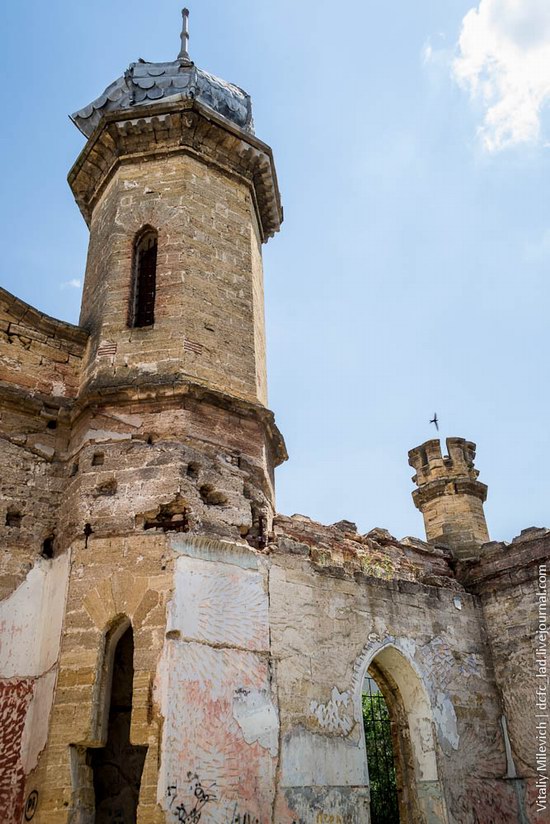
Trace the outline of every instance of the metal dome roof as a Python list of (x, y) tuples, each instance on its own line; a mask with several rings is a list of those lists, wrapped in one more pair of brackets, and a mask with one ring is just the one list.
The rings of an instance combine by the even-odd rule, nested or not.
[(227, 120), (250, 133), (254, 132), (250, 96), (240, 88), (216, 77), (196, 67), (189, 57), (187, 49), (188, 37), (188, 10), (183, 9), (182, 47), (177, 60), (163, 63), (153, 63), (142, 60), (131, 64), (122, 77), (113, 82), (95, 101), (72, 115), (71, 119), (86, 137), (90, 137), (99, 123), (103, 114), (130, 110), (134, 107), (158, 102), (162, 99), (175, 99), (179, 97), (196, 100), (212, 109)]

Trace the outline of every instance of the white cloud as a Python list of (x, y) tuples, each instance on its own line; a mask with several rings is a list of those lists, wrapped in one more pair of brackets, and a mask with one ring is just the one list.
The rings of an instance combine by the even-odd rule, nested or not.
[(479, 0), (478, 8), (472, 8), (464, 17), (458, 46), (459, 53), (453, 64), (453, 73), (459, 84), (469, 92), (473, 100), (480, 101), (484, 109), (483, 122), (479, 130), (483, 144), (488, 151), (495, 151), (522, 143), (534, 143), (541, 139), (541, 111), (550, 101), (550, 0)]
[(61, 289), (71, 288), (80, 289), (82, 285), (82, 280), (75, 278), (71, 279), (71, 280), (61, 283), (60, 286)]

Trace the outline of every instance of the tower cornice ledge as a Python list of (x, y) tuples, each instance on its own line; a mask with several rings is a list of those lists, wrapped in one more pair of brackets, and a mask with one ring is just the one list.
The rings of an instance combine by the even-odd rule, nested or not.
[(421, 510), (425, 504), (435, 499), (448, 495), (456, 495), (456, 494), (473, 496), (483, 502), (487, 500), (488, 489), (487, 485), (479, 481), (460, 477), (454, 479), (436, 479), (413, 491), (412, 495), (415, 506)]
[(186, 400), (204, 403), (235, 414), (242, 418), (254, 419), (259, 422), (265, 433), (266, 440), (272, 453), (274, 466), (278, 466), (289, 459), (284, 439), (276, 424), (273, 412), (265, 407), (210, 388), (203, 384), (185, 379), (170, 384), (114, 386), (105, 385), (99, 388), (95, 387), (92, 391), (82, 390), (71, 411), (73, 427), (81, 415), (89, 409), (115, 403), (119, 408), (128, 405), (162, 403), (163, 408), (185, 405)]
[(89, 226), (94, 208), (106, 186), (121, 163), (174, 154), (192, 154), (247, 183), (252, 191), (263, 243), (279, 231), (283, 218), (283, 213), (274, 162), (271, 148), (249, 132), (241, 129), (196, 100), (190, 100), (178, 95), (154, 105), (135, 106), (130, 110), (105, 113), (68, 175), (68, 181), (85, 221)]

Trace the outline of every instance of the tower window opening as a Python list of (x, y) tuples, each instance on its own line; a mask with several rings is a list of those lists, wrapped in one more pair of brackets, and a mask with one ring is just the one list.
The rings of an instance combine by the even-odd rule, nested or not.
[(148, 228), (139, 233), (134, 244), (133, 267), (133, 301), (130, 325), (135, 328), (152, 326), (154, 322), (155, 299), (156, 293), (156, 279), (158, 236), (156, 231)]
[(390, 712), (376, 681), (368, 674), (363, 685), (362, 706), (370, 789), (371, 819), (372, 824), (400, 824), (396, 769)]

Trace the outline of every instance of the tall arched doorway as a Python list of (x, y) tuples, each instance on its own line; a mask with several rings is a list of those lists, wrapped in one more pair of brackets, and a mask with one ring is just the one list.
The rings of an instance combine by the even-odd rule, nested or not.
[(130, 739), (133, 697), (134, 663), (134, 638), (131, 624), (127, 616), (117, 616), (105, 633), (94, 689), (89, 739), (71, 745), (70, 752), (73, 787), (69, 817), (70, 824), (136, 824), (142, 774), (147, 750), (146, 746), (133, 745)]
[(416, 670), (406, 656), (391, 643), (381, 647), (365, 663), (364, 676), (361, 682), (361, 702), (371, 801), (371, 824), (424, 824), (428, 821), (447, 824), (447, 816), (441, 787), (438, 777), (431, 707), (427, 693)]
[(370, 812), (371, 824), (400, 824), (397, 784), (397, 771), (393, 740), (395, 732), (392, 728), (391, 712), (372, 672), (368, 672), (363, 682), (362, 703), (363, 720), (369, 777), (370, 799)]
[(128, 626), (111, 647), (107, 688), (108, 692), (105, 696), (108, 714), (105, 719), (107, 726), (104, 747), (89, 749), (90, 766), (92, 771), (95, 802), (95, 824), (136, 824), (137, 810), (142, 773), (147, 747), (131, 745), (130, 734), (133, 697), (134, 657), (134, 644), (132, 627)]

